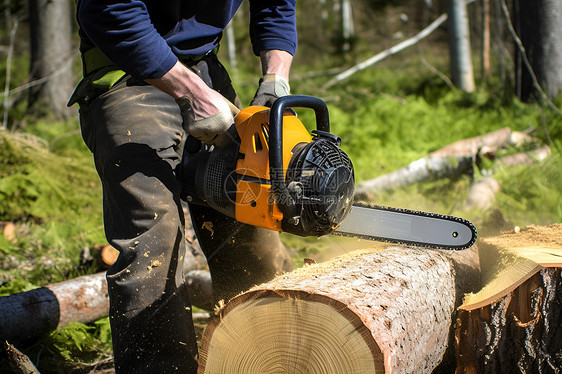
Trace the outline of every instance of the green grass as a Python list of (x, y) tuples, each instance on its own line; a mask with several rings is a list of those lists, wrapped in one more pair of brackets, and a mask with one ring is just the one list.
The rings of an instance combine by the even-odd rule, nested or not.
[(39, 124), (33, 127), (32, 132), (0, 133), (0, 161), (4, 166), (0, 172), (0, 220), (16, 223), (17, 241), (9, 242), (2, 236), (0, 240), (0, 253), (5, 256), (13, 256), (15, 263), (28, 264), (23, 270), (15, 268), (3, 271), (0, 285), (5, 282), (23, 276), (31, 283), (37, 286), (75, 276), (88, 269), (79, 269), (79, 256), (81, 248), (105, 242), (101, 216), (101, 188), (89, 152), (83, 145), (74, 123)]

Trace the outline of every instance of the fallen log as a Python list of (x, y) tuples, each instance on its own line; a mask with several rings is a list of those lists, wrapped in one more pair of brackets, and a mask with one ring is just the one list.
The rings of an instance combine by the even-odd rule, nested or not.
[(326, 89), (339, 82), (349, 77), (355, 73), (368, 67), (382, 60), (387, 57), (395, 54), (417, 43), (428, 36), (447, 20), (447, 14), (442, 14), (429, 25), (414, 36), (384, 51), (379, 53), (360, 63), (340, 73), (335, 77), (326, 83), (322, 88)]
[(448, 177), (450, 178), (472, 173), (474, 161), (473, 157), (458, 157), (460, 158), (448, 157), (434, 158), (427, 156), (410, 163), (406, 166), (388, 174), (366, 181), (358, 183), (355, 192), (355, 200), (370, 200), (373, 196), (383, 192), (404, 187), (413, 184)]
[[(97, 273), (53, 284), (32, 290), (3, 297), (0, 297), (0, 341), (6, 341), (17, 346), (22, 346), (35, 341), (43, 335), (72, 322), (90, 323), (107, 316), (109, 309), (109, 301), (105, 273)], [(192, 305), (210, 308), (210, 300), (213, 300), (210, 274), (206, 271), (198, 270), (189, 272), (186, 276), (186, 284), (188, 288)]]
[(390, 247), (380, 251), (360, 251), (318, 264), (312, 264), (280, 276), (269, 282), (256, 287), (234, 298), (216, 312), (202, 338), (198, 373), (286, 372), (327, 373), (387, 373), (396, 372), (429, 373), (442, 361), (451, 335), (452, 315), (467, 289), (474, 289), (478, 271), (474, 258), (476, 250), (470, 249), (456, 254), (456, 260), (443, 251), (400, 247)]
[[(369, 180), (358, 183), (355, 193), (356, 200), (367, 200), (382, 192), (404, 187), (412, 184), (444, 178), (457, 178), (463, 175), (472, 175), (477, 156), (496, 158), (498, 150), (507, 146), (517, 146), (534, 141), (528, 135), (505, 128), (486, 134), (471, 138), (460, 140), (430, 153), (424, 157), (410, 163), (404, 167), (385, 175)], [(543, 160), (551, 150), (545, 146), (535, 151), (523, 153), (517, 156), (507, 156), (505, 162), (501, 163), (502, 157), (498, 163), (507, 166), (511, 166), (518, 162), (526, 164), (534, 160)]]
[(464, 208), (467, 210), (476, 209), (484, 211), (490, 209), (494, 204), (496, 200), (496, 194), (500, 189), (499, 183), (494, 177), (482, 177), (472, 183), (466, 199)]
[(558, 373), (562, 364), (562, 223), (545, 227), (533, 226), (503, 234), (496, 237), (479, 240), (478, 246), (480, 254), (484, 287), (477, 293), (468, 295), (460, 308), (456, 329), (457, 373)]
[(456, 158), (463, 157), (475, 157), (478, 153), (483, 154), (494, 153), (499, 149), (508, 146), (513, 146), (517, 147), (534, 140), (531, 137), (523, 133), (512, 130), (506, 127), (483, 135), (457, 141), (428, 154), (428, 156), (433, 158), (452, 157)]
[(4, 297), (0, 297), (0, 341), (5, 340), (17, 346), (32, 342), (45, 333), (63, 326), (72, 321), (83, 322), (91, 322), (106, 316), (108, 310), (107, 287), (104, 274), (100, 273), (93, 275), (80, 277), (33, 290)]

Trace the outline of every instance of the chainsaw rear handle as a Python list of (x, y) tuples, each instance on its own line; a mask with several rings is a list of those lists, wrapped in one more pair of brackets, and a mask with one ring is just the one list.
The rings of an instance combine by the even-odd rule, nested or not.
[(294, 107), (309, 108), (314, 110), (316, 118), (316, 129), (328, 133), (330, 132), (329, 120), (329, 114), (328, 109), (324, 101), (316, 97), (301, 95), (290, 95), (278, 98), (274, 103), (270, 109), (269, 128), (269, 153), (270, 175), (273, 190), (277, 198), (279, 207), (282, 212), (290, 218), (295, 215), (295, 203), (288, 191), (285, 181), (283, 169), (283, 114), (285, 109), (289, 107)]

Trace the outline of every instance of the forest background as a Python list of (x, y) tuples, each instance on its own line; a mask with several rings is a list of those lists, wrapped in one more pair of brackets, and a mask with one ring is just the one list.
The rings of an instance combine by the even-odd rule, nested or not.
[[(472, 220), (482, 236), (532, 224), (546, 225), (562, 221), (562, 115), (562, 29), (555, 14), (562, 14), (562, 5), (555, 1), (493, 0), (464, 1), (454, 0), (306, 0), (298, 2), (299, 51), (295, 57), (291, 78), (292, 93), (321, 97), (329, 106), (332, 131), (342, 138), (342, 146), (354, 163), (358, 183), (393, 172), (453, 142), (506, 128), (529, 137), (524, 144), (510, 143), (490, 154), (476, 153), (470, 170), (369, 195), (371, 203), (457, 215)], [(5, 0), (0, 6), (0, 55), (0, 87), (4, 87), (0, 139), (0, 219), (3, 227), (14, 227), (16, 231), (0, 235), (0, 296), (5, 296), (101, 270), (80, 257), (85, 249), (105, 244), (101, 207), (101, 188), (91, 157), (80, 136), (77, 108), (66, 108), (66, 102), (81, 73), (76, 26), (73, 20), (73, 3), (67, 0)], [(88, 324), (73, 323), (49, 334), (32, 345), (20, 347), (44, 373), (89, 372), (99, 362), (111, 360), (111, 338), (107, 318)], [(248, 34), (249, 4), (245, 3), (227, 30), (220, 52), (244, 105), (252, 99), (260, 74), (259, 60), (252, 54)], [(304, 256), (320, 261), (348, 251), (357, 244), (329, 238), (298, 238), (283, 234), (283, 240), (293, 250), (295, 266), (301, 266)], [(467, 205), (472, 186), (491, 177), (497, 187), (485, 205)], [(512, 154), (529, 154), (546, 146), (550, 155), (529, 165), (507, 166), (499, 160)], [(314, 125), (313, 114), (298, 111), (306, 126)], [(0, 369), (7, 363), (0, 357)]]

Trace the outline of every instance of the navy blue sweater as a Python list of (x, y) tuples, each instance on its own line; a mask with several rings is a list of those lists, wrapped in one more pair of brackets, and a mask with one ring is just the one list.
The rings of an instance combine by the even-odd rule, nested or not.
[[(80, 28), (79, 33), (84, 45), (98, 46), (114, 64), (124, 71), (143, 79), (160, 77), (170, 70), (181, 56), (198, 55), (208, 52), (217, 46), (222, 36), (222, 32), (241, 4), (241, 0), (77, 0), (77, 18)], [(296, 0), (250, 0), (250, 35), (255, 55), (263, 50), (278, 49), (294, 54), (297, 47), (297, 38), (295, 20), (295, 8)]]

